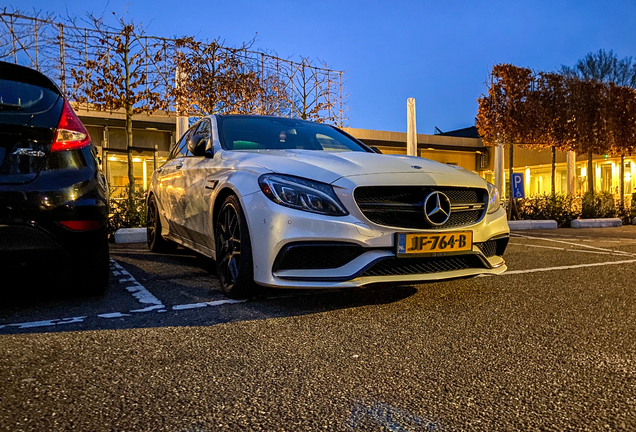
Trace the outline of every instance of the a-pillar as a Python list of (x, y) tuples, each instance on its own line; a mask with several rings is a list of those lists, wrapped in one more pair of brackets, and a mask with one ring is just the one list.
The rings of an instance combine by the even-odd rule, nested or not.
[(576, 194), (576, 155), (574, 151), (567, 151), (567, 177), (566, 194)]
[(494, 184), (499, 193), (500, 197), (503, 197), (504, 189), (504, 149), (503, 144), (495, 145), (494, 152)]

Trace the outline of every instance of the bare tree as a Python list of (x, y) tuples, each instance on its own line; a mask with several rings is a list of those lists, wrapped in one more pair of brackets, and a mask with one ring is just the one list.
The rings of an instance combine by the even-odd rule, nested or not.
[(103, 17), (88, 15), (88, 23), (92, 32), (89, 39), (87, 29), (72, 27), (66, 37), (69, 49), (77, 51), (79, 62), (76, 68), (70, 68), (71, 78), (70, 99), (89, 105), (93, 109), (107, 111), (123, 110), (125, 114), (125, 123), (128, 164), (129, 196), (134, 196), (135, 186), (132, 151), (133, 145), (133, 115), (141, 113), (150, 113), (168, 107), (166, 98), (161, 95), (162, 79), (156, 76), (148, 76), (148, 61), (159, 62), (162, 55), (158, 49), (150, 59), (147, 53), (149, 41), (144, 35), (142, 28), (133, 23), (119, 19), (117, 28), (104, 24)]
[(582, 80), (594, 81), (604, 83), (613, 83), (620, 86), (633, 86), (636, 70), (636, 65), (634, 65), (631, 57), (626, 57), (621, 59), (611, 50), (608, 52), (601, 48), (598, 52), (591, 52), (581, 59), (572, 67), (563, 65), (561, 69), (562, 74), (567, 77), (576, 77)]
[(244, 59), (249, 45), (244, 45), (236, 50), (223, 47), (218, 40), (203, 43), (188, 37), (177, 40), (175, 45), (178, 51), (175, 63), (180, 77), (179, 85), (170, 90), (171, 96), (175, 99), (182, 114), (192, 114), (196, 116), (200, 116), (218, 113), (259, 113), (264, 81), (257, 72), (248, 68)]

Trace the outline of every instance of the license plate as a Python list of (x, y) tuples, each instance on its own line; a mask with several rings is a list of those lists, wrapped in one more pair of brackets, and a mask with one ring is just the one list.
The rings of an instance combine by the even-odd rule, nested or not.
[(467, 231), (463, 232), (439, 233), (415, 234), (397, 234), (397, 256), (403, 256), (408, 255), (445, 254), (472, 250), (472, 231)]

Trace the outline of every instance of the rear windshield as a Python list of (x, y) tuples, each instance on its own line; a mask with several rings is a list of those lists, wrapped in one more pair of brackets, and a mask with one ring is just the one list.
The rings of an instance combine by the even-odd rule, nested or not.
[(255, 117), (218, 117), (218, 123), (220, 139), (224, 148), (228, 150), (286, 150), (290, 149), (338, 152), (348, 151), (369, 152), (366, 148), (337, 130), (327, 125), (320, 124), (298, 120), (283, 118)]
[(5, 113), (15, 112), (22, 114), (32, 114), (42, 112), (51, 108), (56, 101), (58, 97), (56, 93), (46, 88), (35, 85), (22, 82), (4, 79), (0, 79), (0, 112)]

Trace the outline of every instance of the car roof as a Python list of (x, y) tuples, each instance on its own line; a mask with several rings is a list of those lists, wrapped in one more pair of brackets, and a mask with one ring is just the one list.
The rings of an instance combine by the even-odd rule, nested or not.
[(3, 79), (36, 85), (52, 91), (62, 96), (62, 93), (56, 84), (47, 77), (47, 76), (40, 72), (31, 68), (11, 63), (0, 61), (0, 79)]
[[(294, 121), (298, 122), (313, 123), (317, 123), (309, 120), (305, 120), (297, 118), (293, 118), (281, 116), (264, 115), (252, 114), (215, 114), (221, 118), (262, 118), (280, 120), (280, 119)], [(326, 126), (330, 126), (329, 124), (325, 124)]]

